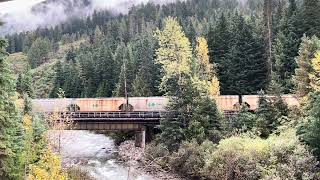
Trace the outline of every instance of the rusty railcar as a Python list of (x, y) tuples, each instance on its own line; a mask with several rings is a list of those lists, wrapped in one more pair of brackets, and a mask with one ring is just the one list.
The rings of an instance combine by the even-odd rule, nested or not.
[[(44, 99), (38, 99), (32, 100), (33, 110), (36, 112), (51, 112), (72, 111), (95, 112), (111, 112), (120, 111), (124, 110), (121, 107), (126, 103), (126, 99), (122, 97), (116, 97), (114, 98), (78, 98)], [(169, 97), (130, 97), (128, 100), (129, 106), (132, 107), (131, 111), (164, 111), (169, 101)], [(238, 96), (219, 96), (215, 97), (218, 107), (221, 111), (226, 110), (233, 110), (235, 106), (239, 101)]]
[[(247, 104), (248, 105), (250, 110), (254, 110), (258, 108), (259, 104), (258, 102), (259, 100), (259, 95), (246, 95), (242, 96), (242, 102)], [(298, 106), (299, 106), (299, 102), (298, 98), (294, 95), (288, 94), (284, 95), (282, 95), (281, 98), (287, 103), (289, 107)], [(269, 99), (275, 98), (275, 96), (266, 95), (266, 98)]]
[[(32, 100), (32, 104), (34, 112), (51, 112), (72, 111), (95, 112), (110, 112), (123, 111), (122, 106), (126, 103), (126, 99), (121, 97), (117, 97), (113, 98), (68, 98), (46, 99), (36, 99)], [(132, 106), (132, 111), (164, 111), (165, 106), (168, 104), (168, 98), (164, 97), (130, 97), (128, 100), (129, 105)]]
[(239, 96), (235, 95), (220, 95), (222, 96), (217, 96), (213, 98), (217, 101), (216, 102), (217, 106), (220, 111), (231, 110), (236, 110), (239, 103)]
[[(96, 112), (98, 111), (102, 112), (107, 111), (121, 111), (124, 109), (120, 108), (126, 103), (126, 99), (121, 97), (117, 97), (113, 98), (78, 98), (44, 99), (36, 99), (32, 100), (33, 107), (34, 111), (39, 112), (48, 112), (71, 111)], [(164, 111), (169, 101), (169, 97), (130, 97), (128, 100), (129, 106), (131, 106), (133, 111)], [(234, 105), (239, 102), (238, 96), (219, 96), (215, 97), (219, 110), (230, 110), (234, 109)]]
[[(94, 112), (110, 112), (123, 111), (122, 106), (126, 103), (126, 99), (122, 97), (117, 97), (113, 98), (72, 98), (50, 99), (36, 99), (32, 100), (33, 110), (36, 112), (52, 112), (71, 111)], [(129, 109), (132, 111), (164, 111), (169, 102), (169, 97), (130, 97), (128, 100), (129, 106), (133, 108)], [(217, 105), (220, 111), (239, 110), (240, 100), (239, 96), (235, 95), (227, 95), (225, 96), (218, 96), (214, 97)], [(259, 95), (243, 95), (242, 98), (242, 103), (246, 103), (249, 107), (250, 110), (254, 110), (258, 108)], [(290, 106), (299, 106), (299, 102), (297, 98), (293, 95), (283, 95), (282, 97), (286, 103)], [(274, 96), (265, 96), (268, 98), (274, 98)]]

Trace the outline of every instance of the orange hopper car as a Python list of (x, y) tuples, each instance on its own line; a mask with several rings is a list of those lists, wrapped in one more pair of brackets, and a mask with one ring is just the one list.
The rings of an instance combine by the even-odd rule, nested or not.
[[(69, 98), (47, 99), (36, 99), (32, 100), (32, 104), (34, 112), (56, 112), (67, 111), (94, 112), (112, 112), (123, 111), (123, 107), (126, 103), (126, 99), (122, 97), (117, 97), (113, 98)], [(128, 101), (129, 105), (131, 111), (165, 111), (165, 108), (169, 101), (169, 97), (129, 97)], [(216, 101), (218, 108), (222, 111), (234, 110), (238, 110), (240, 102), (240, 97), (237, 95), (226, 95), (224, 96), (219, 96), (213, 97)], [(258, 106), (258, 102), (259, 96), (255, 95), (241, 95), (242, 102), (247, 104), (251, 110), (255, 110)], [(293, 95), (283, 95), (282, 97), (286, 103), (290, 106), (298, 106), (299, 104), (298, 99)], [(273, 96), (266, 96), (269, 98), (273, 98)]]

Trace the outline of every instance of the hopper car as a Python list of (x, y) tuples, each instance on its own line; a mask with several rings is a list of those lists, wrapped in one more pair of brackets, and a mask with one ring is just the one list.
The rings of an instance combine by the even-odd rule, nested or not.
[[(124, 107), (127, 103), (126, 99), (122, 97), (116, 97), (112, 98), (67, 98), (45, 99), (33, 99), (32, 102), (33, 112), (61, 112), (65, 111), (94, 112), (115, 112), (124, 111)], [(241, 96), (235, 95), (225, 95), (223, 96), (217, 96), (213, 98), (216, 100), (217, 107), (222, 111), (235, 111), (239, 110), (240, 104), (245, 103), (250, 110), (254, 110), (258, 107), (258, 103), (259, 95), (245, 95)], [(153, 111), (165, 111), (165, 108), (169, 102), (169, 97), (129, 97), (128, 102), (129, 110), (132, 111), (144, 112)], [(283, 95), (282, 97), (285, 102), (290, 106), (299, 106), (298, 99), (293, 95)], [(267, 98), (273, 98), (273, 96), (267, 96)]]

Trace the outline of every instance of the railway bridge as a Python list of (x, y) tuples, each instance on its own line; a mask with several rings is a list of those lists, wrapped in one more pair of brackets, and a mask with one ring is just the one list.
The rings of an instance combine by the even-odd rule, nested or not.
[(100, 112), (72, 112), (64, 113), (66, 112), (60, 113), (59, 118), (63, 118), (70, 119), (73, 123), (71, 127), (73, 131), (74, 130), (95, 130), (100, 131), (98, 130), (105, 131), (135, 131), (135, 142), (136, 146), (144, 148), (145, 147), (146, 131), (147, 127), (154, 127), (160, 124), (160, 120), (163, 116), (165, 112), (163, 111), (143, 111), (139, 112), (135, 111), (131, 112), (130, 111), (126, 112), (121, 112), (117, 111), (113, 112)]
[[(160, 124), (160, 119), (167, 113), (165, 108), (169, 101), (169, 97), (130, 97), (128, 98), (118, 97), (116, 98), (69, 98), (47, 99), (36, 99), (32, 100), (33, 111), (41, 113), (60, 113), (60, 118), (70, 118), (74, 123), (71, 129), (80, 130), (101, 130), (108, 131), (131, 130), (136, 131), (136, 146), (145, 147), (146, 126), (154, 127)], [(224, 112), (225, 116), (229, 116), (238, 110), (237, 107), (241, 102), (245, 102), (251, 110), (257, 109), (258, 100), (258, 96), (242, 96), (241, 98), (238, 96), (218, 96), (214, 98), (220, 111)], [(291, 95), (284, 95), (282, 98), (287, 102), (289, 106), (298, 105), (297, 99)]]
[(154, 126), (160, 124), (160, 120), (164, 112), (159, 111), (139, 112), (133, 112), (73, 112), (61, 115), (62, 118), (66, 116), (71, 119), (75, 124), (73, 129), (80, 130), (105, 130), (109, 131), (124, 130), (140, 130), (144, 126), (149, 125)]

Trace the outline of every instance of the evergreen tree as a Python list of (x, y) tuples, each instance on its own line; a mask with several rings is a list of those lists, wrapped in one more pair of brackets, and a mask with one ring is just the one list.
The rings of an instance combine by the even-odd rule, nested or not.
[[(219, 138), (220, 117), (214, 101), (200, 91), (194, 85), (193, 78), (195, 74), (192, 70), (193, 68), (192, 52), (189, 41), (186, 37), (176, 19), (170, 17), (165, 20), (165, 25), (162, 31), (159, 30), (155, 33), (159, 43), (159, 47), (156, 52), (157, 58), (157, 62), (161, 64), (164, 75), (160, 87), (168, 95), (172, 97), (167, 108), (168, 113), (161, 121), (160, 125), (162, 132), (160, 138), (162, 143), (172, 151), (177, 149), (183, 140), (187, 140), (196, 139), (199, 143), (203, 142), (206, 138), (217, 141)], [(205, 55), (205, 53), (200, 54)]]
[(19, 163), (19, 156), (21, 153), (21, 124), (16, 107), (14, 103), (15, 87), (13, 75), (9, 69), (5, 59), (6, 54), (5, 49), (6, 44), (4, 40), (0, 39), (0, 102), (0, 179), (22, 179), (22, 169)]
[(263, 39), (259, 35), (255, 33), (254, 28), (246, 22), (242, 16), (236, 15), (235, 16), (233, 21), (234, 25), (232, 29), (233, 32), (237, 32), (234, 35), (234, 39), (231, 45), (231, 48), (227, 55), (230, 62), (227, 68), (229, 72), (228, 79), (228, 83), (225, 82), (224, 93), (229, 94), (252, 94), (262, 89), (265, 89), (268, 79), (267, 62), (265, 58), (265, 53), (263, 43)]
[(80, 78), (79, 77), (79, 66), (77, 62), (70, 62), (65, 64), (63, 70), (66, 77), (62, 86), (61, 86), (62, 88), (65, 92), (65, 97), (70, 98), (77, 97), (81, 97), (82, 89), (82, 83)]
[(320, 16), (319, 12), (320, 6), (320, 1), (318, 0), (304, 0), (303, 3), (303, 21), (304, 31), (306, 34), (307, 35), (311, 37), (312, 35), (320, 36)]
[(240, 110), (235, 116), (231, 117), (231, 121), (229, 124), (229, 128), (233, 129), (237, 129), (245, 131), (251, 130), (255, 127), (256, 123), (257, 117), (254, 113), (248, 111), (248, 107), (246, 105), (242, 105)]
[(221, 89), (221, 93), (224, 94), (228, 94), (227, 90), (227, 86), (228, 86), (230, 82), (229, 78), (230, 72), (225, 70), (229, 68), (227, 67), (232, 64), (228, 58), (227, 57), (227, 53), (229, 52), (233, 36), (230, 31), (230, 25), (224, 13), (222, 13), (221, 17), (220, 17), (216, 28), (215, 29), (211, 27), (207, 36), (208, 42), (209, 53), (210, 61), (211, 63), (215, 63), (217, 66), (217, 72), (219, 77)]
[(266, 46), (267, 54), (266, 52), (267, 62), (267, 69), (269, 77), (271, 76), (272, 68), (272, 60), (271, 62), (272, 56), (272, 48), (273, 30), (273, 13), (274, 9), (273, 4), (273, 0), (264, 0), (264, 11), (263, 11), (265, 26)]
[(274, 97), (266, 97), (263, 91), (259, 91), (259, 100), (258, 102), (259, 106), (257, 110), (256, 109), (257, 119), (255, 125), (255, 126), (260, 134), (261, 137), (266, 138), (273, 132), (277, 129), (281, 122), (281, 118), (285, 116), (288, 116), (289, 112), (289, 110), (287, 104), (282, 100), (281, 95), (277, 95)]
[(49, 40), (47, 39), (37, 38), (32, 44), (28, 52), (28, 60), (31, 67), (32, 68), (34, 68), (46, 62), (48, 58), (48, 55), (51, 50), (51, 44)]
[(259, 92), (259, 100), (258, 102), (259, 106), (256, 113), (258, 117), (256, 121), (256, 126), (258, 130), (261, 137), (266, 138), (271, 134), (275, 127), (277, 127), (279, 124), (278, 120), (276, 117), (276, 113), (272, 107), (271, 103), (269, 101), (265, 95), (264, 92)]
[(99, 50), (99, 54), (95, 67), (95, 72), (97, 75), (97, 81), (99, 82), (99, 86), (97, 92), (97, 96), (100, 97), (111, 97), (112, 95), (112, 91), (114, 90), (116, 81), (116, 69), (117, 65), (115, 61), (112, 53), (110, 48), (105, 45), (102, 45)]
[[(194, 97), (194, 90), (191, 86), (191, 64), (192, 52), (189, 41), (184, 34), (181, 27), (175, 19), (170, 17), (166, 19), (164, 29), (161, 31), (159, 30), (155, 33), (159, 43), (159, 47), (156, 52), (157, 56), (157, 62), (161, 64), (164, 75), (161, 82), (160, 87), (167, 95), (174, 97), (169, 104), (168, 109), (169, 114), (162, 120), (160, 124), (162, 132), (160, 137), (162, 142), (171, 150), (176, 150), (182, 141), (186, 139), (185, 131), (188, 126), (192, 110), (187, 106), (191, 104)], [(177, 118), (175, 118), (177, 113), (179, 114)]]
[(145, 34), (137, 39), (136, 42), (133, 47), (134, 55), (135, 58), (137, 62), (135, 66), (137, 68), (135, 71), (136, 76), (134, 81), (133, 84), (133, 90), (132, 95), (135, 96), (145, 96), (143, 97), (150, 96), (159, 95), (158, 89), (160, 78), (159, 66), (155, 63), (154, 58), (155, 50), (154, 52), (155, 47), (155, 43), (154, 40), (151, 35)]
[(32, 78), (30, 72), (27, 72), (23, 74), (19, 74), (17, 81), (16, 90), (21, 94), (19, 95), (23, 95), (25, 92), (29, 97), (33, 98), (34, 96), (34, 90), (32, 84)]
[(273, 70), (271, 76), (271, 81), (269, 84), (269, 90), (272, 94), (276, 92), (272, 92), (275, 91), (278, 93), (283, 93), (285, 88), (284, 87), (286, 86), (284, 78), (284, 73), (285, 75), (287, 68), (286, 70), (284, 66), (285, 60), (284, 47), (283, 42), (285, 38), (284, 34), (281, 32), (279, 32), (275, 41), (273, 51)]
[[(297, 29), (298, 25), (297, 7), (295, 1), (296, 0), (290, 0), (288, 9), (284, 12), (282, 18), (278, 23), (278, 33), (276, 36), (273, 48), (273, 71), (272, 78), (277, 77), (279, 81), (279, 85), (284, 93), (288, 93), (292, 92), (293, 88), (293, 84), (292, 77), (294, 75), (294, 71), (297, 65), (294, 59), (298, 54), (298, 46), (300, 42), (299, 35), (301, 30)], [(276, 81), (272, 79), (273, 83)]]
[(54, 86), (51, 92), (50, 91), (50, 96), (48, 96), (52, 98), (56, 98), (58, 97), (57, 93), (58, 95), (58, 90), (62, 87), (65, 81), (66, 76), (65, 75), (62, 65), (61, 61), (58, 61), (56, 65), (55, 66), (55, 77)]
[(100, 46), (103, 42), (104, 38), (104, 36), (100, 28), (97, 26), (94, 32), (93, 42), (96, 46)]
[(95, 72), (95, 65), (96, 61), (95, 61), (99, 56), (98, 51), (90, 46), (85, 45), (79, 49), (77, 59), (79, 62), (79, 76), (82, 84), (83, 90), (81, 96), (82, 97), (95, 97), (98, 87), (100, 82), (97, 82), (97, 74), (93, 73)]
[(312, 72), (311, 61), (313, 58), (316, 51), (320, 49), (320, 41), (317, 37), (313, 36), (311, 39), (305, 36), (302, 38), (302, 42), (299, 49), (299, 55), (296, 59), (296, 60), (298, 67), (295, 71), (294, 81), (296, 94), (301, 97), (305, 96), (311, 91), (310, 82), (309, 74)]
[(72, 45), (71, 48), (67, 53), (66, 55), (66, 59), (67, 61), (71, 61), (75, 62), (76, 57), (76, 53), (74, 48)]
[(320, 96), (319, 92), (314, 92), (316, 93), (311, 93), (309, 97), (308, 98), (308, 103), (306, 107), (307, 111), (307, 116), (299, 121), (301, 122), (298, 128), (297, 134), (299, 134), (302, 140), (308, 144), (313, 152), (317, 157), (319, 160), (320, 154), (320, 146), (319, 142), (320, 134)]
[(118, 81), (115, 88), (114, 93), (113, 91), (114, 96), (120, 97), (124, 97), (125, 95), (125, 91), (127, 91), (127, 93), (131, 95), (132, 91), (132, 87), (134, 78), (134, 70), (135, 58), (134, 60), (132, 49), (130, 45), (124, 50), (124, 54), (125, 54), (122, 60), (122, 64), (121, 69), (119, 76)]

